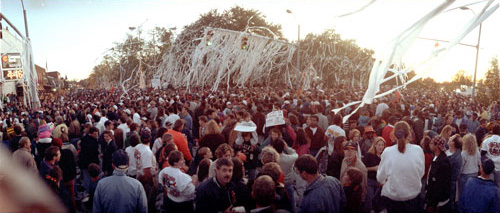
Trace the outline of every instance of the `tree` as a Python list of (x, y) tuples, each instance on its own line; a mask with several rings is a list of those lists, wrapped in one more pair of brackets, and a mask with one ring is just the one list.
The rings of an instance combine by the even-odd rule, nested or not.
[(480, 87), (481, 91), (481, 93), (487, 97), (482, 99), (486, 101), (489, 103), (500, 98), (500, 71), (497, 57), (495, 57), (490, 60), (490, 67), (485, 75), (485, 80), (484, 78), (483, 85), (485, 86)]
[(452, 77), (452, 81), (451, 83), (457, 87), (461, 87), (462, 85), (467, 86), (471, 86), (472, 84), (472, 76), (470, 75), (466, 75), (466, 73), (464, 70), (460, 70)]
[(306, 69), (311, 65), (320, 73), (317, 73), (320, 78), (326, 85), (331, 86), (338, 85), (342, 83), (361, 87), (367, 84), (369, 73), (374, 61), (372, 57), (374, 50), (359, 47), (353, 39), (345, 40), (341, 38), (340, 34), (336, 33), (334, 29), (326, 29), (323, 33), (318, 35), (312, 34), (308, 34), (305, 39), (301, 41), (301, 59), (303, 62), (300, 70)]
[(124, 41), (115, 43), (112, 48), (104, 54), (99, 64), (94, 67), (88, 82), (93, 84), (98, 87), (105, 86), (121, 86), (123, 90), (127, 90), (127, 88), (131, 88), (138, 83), (138, 77), (139, 71), (144, 71), (146, 79), (151, 79), (161, 62), (161, 57), (168, 52), (171, 46), (175, 28), (170, 28), (156, 27), (145, 36), (138, 36), (142, 33), (142, 29), (137, 29), (137, 35), (128, 34)]

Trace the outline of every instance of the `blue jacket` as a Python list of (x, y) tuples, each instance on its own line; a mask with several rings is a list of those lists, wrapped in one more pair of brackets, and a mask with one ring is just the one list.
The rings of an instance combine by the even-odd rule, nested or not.
[(486, 180), (479, 178), (475, 177), (473, 178), (469, 178), (466, 183), (459, 201), (459, 212), (500, 212), (500, 203), (499, 201), (500, 197), (499, 190), (495, 183), (491, 180)]
[(346, 204), (346, 198), (343, 189), (339, 180), (333, 177), (329, 176), (324, 176), (320, 175), (316, 180), (309, 184), (304, 192), (304, 196), (300, 206), (299, 212), (342, 212)]
[(147, 200), (144, 188), (141, 183), (137, 180), (127, 176), (122, 171), (114, 170), (112, 176), (103, 179), (99, 181), (94, 195), (93, 208), (93, 213), (106, 212), (119, 212), (121, 213), (134, 212), (147, 213)]
[(457, 149), (451, 156), (448, 156), (451, 166), (451, 179), (452, 183), (457, 181), (459, 176), (462, 169), (463, 161), (461, 154), (461, 149)]

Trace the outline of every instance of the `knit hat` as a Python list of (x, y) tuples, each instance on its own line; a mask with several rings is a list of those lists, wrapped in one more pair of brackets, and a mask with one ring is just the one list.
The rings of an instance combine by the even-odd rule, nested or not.
[(55, 138), (52, 140), (52, 144), (53, 146), (57, 146), (57, 147), (61, 148), (63, 143), (61, 139), (59, 138)]
[(482, 166), (484, 173), (488, 175), (492, 173), (494, 171), (495, 167), (494, 163), (491, 159), (487, 158), (486, 159), (482, 161)]
[(446, 145), (446, 140), (441, 136), (436, 136), (438, 137), (434, 137), (431, 141), (431, 143), (433, 143), (437, 146), (438, 146), (439, 149), (444, 152), (445, 150), (446, 152), (445, 143)]
[(124, 150), (118, 149), (120, 150), (115, 151), (112, 155), (112, 161), (115, 166), (116, 167), (120, 169), (124, 169), (128, 167), (129, 159), (128, 155), (127, 154)]

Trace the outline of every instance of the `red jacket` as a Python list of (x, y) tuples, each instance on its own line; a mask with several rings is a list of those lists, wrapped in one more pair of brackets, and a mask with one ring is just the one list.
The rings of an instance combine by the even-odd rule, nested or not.
[(171, 129), (167, 131), (167, 133), (172, 135), (173, 136), (173, 140), (177, 147), (179, 151), (183, 153), (184, 157), (187, 161), (191, 161), (192, 160), (192, 156), (190, 152), (188, 147), (188, 143), (186, 138), (185, 135), (180, 132)]
[(386, 147), (392, 146), (393, 145), (393, 141), (391, 140), (390, 135), (394, 128), (395, 127), (391, 126), (388, 125), (384, 127), (382, 131), (382, 136), (386, 142)]

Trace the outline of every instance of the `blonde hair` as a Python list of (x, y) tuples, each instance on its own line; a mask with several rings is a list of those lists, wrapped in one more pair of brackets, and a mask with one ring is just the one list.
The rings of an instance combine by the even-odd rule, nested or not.
[(446, 133), (451, 133), (451, 132), (453, 128), (451, 125), (446, 125), (442, 130), (440, 134), (440, 136), (447, 138), (450, 136), (446, 135), (444, 134)]
[(205, 135), (212, 134), (220, 134), (221, 132), (221, 131), (218, 125), (214, 120), (211, 120), (205, 124)]
[(476, 154), (477, 150), (477, 146), (476, 138), (473, 134), (469, 133), (463, 137), (463, 147), (464, 151), (466, 151), (471, 156)]
[(162, 140), (165, 142), (170, 142), (170, 141), (174, 142), (172, 141), (173, 139), (173, 135), (169, 134), (170, 133), (166, 133), (162, 136)]
[(353, 139), (355, 135), (355, 133), (358, 133), (361, 138), (361, 133), (358, 129), (354, 129), (350, 131), (349, 132), (349, 139), (352, 140), (353, 140)]
[(264, 164), (271, 162), (273, 162), (278, 163), (279, 159), (279, 155), (277, 151), (272, 147), (268, 146), (267, 146), (262, 150), (261, 157), (261, 162)]
[(376, 137), (374, 140), (374, 141), (368, 151), (370, 153), (374, 155), (378, 154), (376, 152), (376, 148), (374, 147), (378, 144), (376, 143), (383, 142), (384, 144), (384, 148), (386, 143), (384, 138), (380, 137)]
[(210, 150), (211, 152), (210, 148), (206, 147), (203, 147), (198, 150), (198, 155), (204, 157)]

